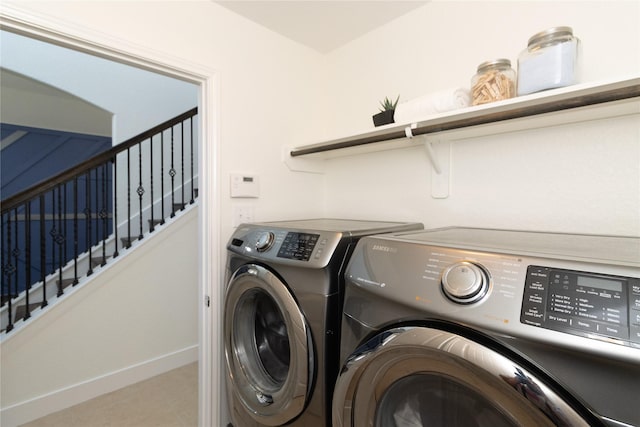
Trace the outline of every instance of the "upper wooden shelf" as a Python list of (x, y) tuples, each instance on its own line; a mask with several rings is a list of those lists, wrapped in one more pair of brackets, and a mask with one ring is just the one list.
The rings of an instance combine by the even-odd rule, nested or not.
[(407, 136), (431, 135), (435, 138), (452, 140), (569, 123), (640, 113), (640, 77), (634, 77), (629, 79), (577, 85), (514, 98), (480, 106), (469, 107), (445, 113), (434, 115), (414, 123), (395, 123), (345, 137), (293, 148), (289, 153), (292, 158), (301, 156), (326, 158), (407, 146)]

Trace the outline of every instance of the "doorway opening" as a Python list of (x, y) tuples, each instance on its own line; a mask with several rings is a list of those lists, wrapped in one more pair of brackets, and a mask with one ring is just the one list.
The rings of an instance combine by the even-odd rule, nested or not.
[[(188, 97), (196, 103), (200, 114), (197, 131), (199, 135), (198, 159), (199, 189), (200, 195), (198, 229), (201, 240), (193, 243), (198, 245), (199, 268), (198, 299), (192, 302), (198, 306), (199, 416), (200, 424), (209, 425), (217, 412), (217, 408), (211, 397), (215, 392), (212, 385), (218, 383), (217, 376), (218, 356), (211, 351), (212, 343), (216, 341), (216, 331), (211, 325), (211, 310), (204, 303), (212, 293), (213, 277), (218, 276), (218, 234), (219, 226), (217, 214), (209, 207), (216, 206), (217, 193), (213, 187), (217, 170), (217, 149), (211, 118), (212, 114), (207, 105), (213, 105), (215, 72), (189, 64), (184, 64), (174, 58), (159, 57), (158, 53), (127, 45), (106, 45), (96, 42), (95, 35), (88, 30), (74, 29), (74, 35), (59, 27), (59, 23), (42, 22), (42, 17), (34, 18), (35, 25), (21, 12), (18, 17), (13, 17), (10, 9), (5, 9), (0, 19), (0, 28), (2, 32), (2, 66), (14, 67), (4, 41), (10, 38), (18, 38), (54, 49), (64, 49), (75, 55), (85, 55), (97, 63), (108, 63), (138, 75), (144, 75), (152, 80), (163, 81), (163, 87), (173, 81), (176, 87), (190, 87)], [(138, 113), (134, 118), (126, 114), (125, 109), (119, 110), (112, 107), (117, 104), (112, 96), (112, 103), (104, 109), (114, 112), (115, 119), (112, 125), (112, 136), (114, 145), (137, 133), (136, 127), (145, 121), (156, 122), (156, 115), (148, 114), (143, 121)], [(101, 92), (107, 92), (103, 85), (94, 83), (94, 89), (84, 85), (80, 90), (87, 94), (83, 98), (97, 100)], [(155, 106), (162, 104), (153, 99)]]

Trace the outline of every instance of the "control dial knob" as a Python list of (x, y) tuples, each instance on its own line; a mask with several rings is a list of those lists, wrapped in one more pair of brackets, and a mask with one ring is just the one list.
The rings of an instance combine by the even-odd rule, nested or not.
[(488, 291), (489, 285), (488, 275), (484, 268), (477, 264), (467, 261), (461, 261), (447, 267), (442, 274), (441, 282), (443, 291), (448, 298), (457, 303), (464, 304), (469, 304), (478, 301), (484, 297)]
[(264, 232), (259, 235), (255, 247), (258, 252), (264, 252), (271, 248), (275, 240), (275, 236), (273, 232)]

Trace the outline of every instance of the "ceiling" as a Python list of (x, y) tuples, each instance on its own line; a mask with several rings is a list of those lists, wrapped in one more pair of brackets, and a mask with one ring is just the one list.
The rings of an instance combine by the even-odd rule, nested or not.
[(312, 48), (321, 53), (327, 53), (429, 2), (427, 1), (308, 1), (304, 0), (292, 1), (213, 1), (218, 4), (282, 35)]

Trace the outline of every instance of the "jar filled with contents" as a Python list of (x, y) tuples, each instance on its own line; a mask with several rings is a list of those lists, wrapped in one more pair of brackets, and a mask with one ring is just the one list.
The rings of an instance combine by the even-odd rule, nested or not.
[(472, 105), (479, 105), (514, 97), (516, 92), (516, 77), (515, 72), (511, 67), (511, 62), (507, 59), (496, 59), (496, 60), (484, 62), (478, 66), (476, 75), (474, 75), (471, 82), (472, 92)]
[(523, 95), (554, 88), (562, 87), (578, 83), (580, 67), (580, 40), (573, 36), (572, 27), (555, 27), (536, 34), (529, 39), (527, 49), (520, 54), (518, 60), (518, 78), (517, 91), (518, 95)]

